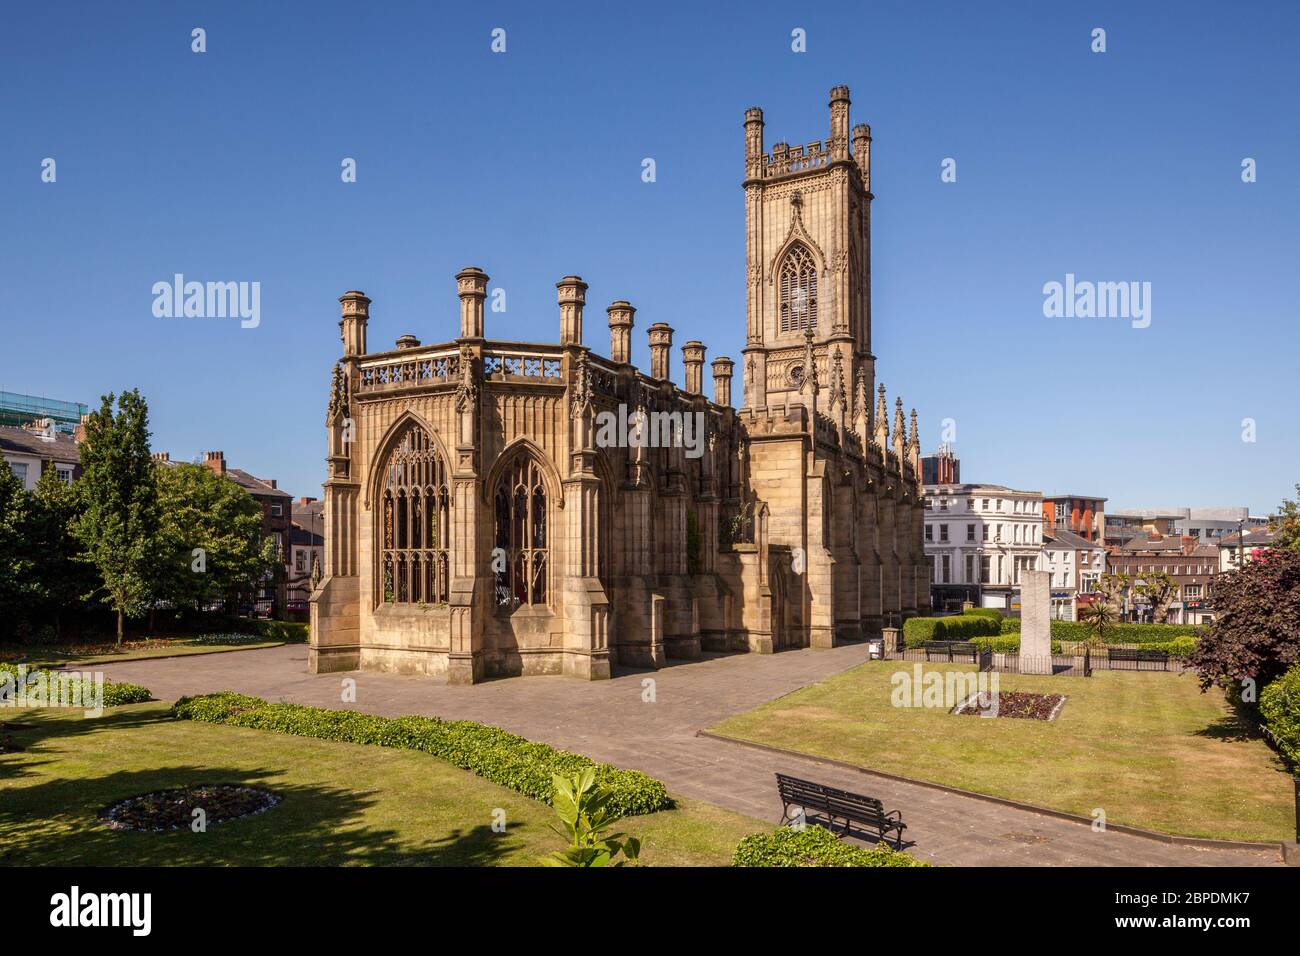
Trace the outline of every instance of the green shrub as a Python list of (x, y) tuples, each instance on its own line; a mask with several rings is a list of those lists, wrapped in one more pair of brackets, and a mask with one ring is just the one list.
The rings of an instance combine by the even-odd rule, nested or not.
[(142, 703), (153, 699), (150, 690), (140, 685), (128, 683), (104, 682), (104, 706), (120, 706), (129, 704)]
[(587, 757), (528, 740), (497, 727), (466, 721), (446, 721), (436, 717), (410, 716), (391, 718), (284, 703), (273, 704), (259, 698), (227, 692), (179, 699), (172, 709), (173, 716), (183, 719), (245, 727), (307, 737), (421, 751), (549, 805), (554, 791), (553, 774), (571, 775), (587, 768), (594, 770), (596, 783), (611, 793), (608, 808), (621, 816), (651, 813), (674, 806), (663, 783), (643, 773), (594, 762)]
[(283, 641), (287, 643), (306, 643), (309, 639), (310, 627), (308, 623), (268, 620), (250, 620), (242, 623), (250, 626), (253, 631), (261, 635), (263, 639)]
[(904, 622), (904, 645), (909, 648), (922, 647), (926, 641), (935, 640), (966, 641), (978, 636), (994, 636), (1000, 633), (999, 622), (987, 616), (963, 614), (949, 617), (911, 618)]
[(865, 848), (843, 842), (823, 826), (809, 825), (801, 831), (790, 827), (782, 827), (773, 832), (752, 834), (742, 839), (734, 851), (732, 865), (738, 867), (927, 867), (932, 865), (883, 844)]
[(1013, 617), (1004, 617), (1000, 623), (1000, 632), (1005, 635), (1008, 634), (1017, 634), (1020, 632), (1021, 622), (1019, 618)]
[(1263, 723), (1271, 732), (1279, 750), (1293, 767), (1300, 768), (1300, 663), (1293, 666), (1280, 677), (1268, 683), (1260, 694), (1258, 709)]
[(995, 608), (971, 608), (962, 614), (988, 617), (992, 618), (1000, 622), (1005, 618), (1001, 611)]

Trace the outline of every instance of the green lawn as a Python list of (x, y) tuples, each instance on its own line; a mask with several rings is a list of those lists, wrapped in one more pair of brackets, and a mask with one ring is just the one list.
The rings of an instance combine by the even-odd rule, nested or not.
[[(714, 726), (716, 733), (843, 761), (865, 767), (1088, 816), (1101, 807), (1109, 820), (1176, 834), (1227, 839), (1277, 841), (1294, 837), (1294, 786), (1269, 747), (1238, 724), (1220, 692), (1200, 693), (1193, 675), (1102, 671), (1089, 678), (999, 675), (1001, 689), (1068, 695), (1063, 709), (1055, 722), (951, 715), (943, 709), (891, 706), (891, 676), (900, 670), (912, 674), (913, 663), (872, 661)], [(925, 671), (964, 670), (958, 665), (925, 665)]]
[(22, 663), (46, 668), (81, 667), (149, 658), (196, 655), (233, 650), (257, 649), (283, 645), (286, 641), (269, 639), (259, 642), (231, 644), (195, 644), (193, 638), (169, 638), (158, 640), (133, 640), (119, 650), (113, 643), (66, 645), (0, 645), (0, 662)]
[[(0, 865), (529, 865), (562, 844), (549, 827), (555, 818), (550, 808), (422, 753), (290, 736), (255, 730), (170, 719), (167, 704), (149, 703), (112, 709), (96, 720), (64, 711), (0, 711), (3, 721), (29, 728), (5, 731), (23, 751), (0, 755)], [(132, 795), (191, 783), (254, 783), (280, 793), (284, 802), (262, 815), (210, 826), (207, 832), (134, 833), (110, 830), (97, 818), (101, 808)], [(626, 819), (623, 830), (643, 839), (642, 861), (649, 865), (726, 865), (741, 837), (771, 826), (707, 804), (679, 800), (679, 809)], [(505, 810), (506, 833), (492, 832), (493, 810)]]

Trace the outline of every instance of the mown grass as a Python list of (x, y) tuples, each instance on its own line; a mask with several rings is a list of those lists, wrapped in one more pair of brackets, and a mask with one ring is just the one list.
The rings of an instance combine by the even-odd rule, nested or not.
[[(65, 711), (0, 711), (4, 721), (22, 728), (1, 731), (23, 750), (0, 755), (0, 865), (529, 865), (561, 846), (550, 808), (422, 753), (288, 736), (249, 729), (173, 720), (167, 704), (149, 703), (112, 709), (96, 720)], [(284, 802), (264, 814), (210, 826), (206, 832), (136, 833), (110, 830), (97, 816), (104, 807), (135, 794), (198, 783), (252, 783), (280, 793)], [(678, 799), (678, 809), (627, 819), (623, 830), (644, 840), (642, 859), (648, 865), (727, 865), (741, 837), (769, 826), (708, 804)], [(505, 832), (494, 832), (493, 822), (504, 814)]]
[[(912, 663), (877, 661), (868, 663), (724, 721), (712, 730), (725, 735), (844, 761), (851, 764), (1089, 816), (1100, 808), (1108, 820), (1181, 835), (1242, 840), (1277, 841), (1294, 837), (1293, 783), (1271, 750), (1237, 719), (1220, 692), (1200, 693), (1193, 675), (1102, 671), (1089, 678), (998, 675), (1001, 689), (1068, 695), (1058, 719), (1051, 722), (950, 715), (944, 708), (896, 707), (890, 701), (895, 673), (915, 674)], [(958, 665), (922, 665), (922, 673), (969, 670)]]

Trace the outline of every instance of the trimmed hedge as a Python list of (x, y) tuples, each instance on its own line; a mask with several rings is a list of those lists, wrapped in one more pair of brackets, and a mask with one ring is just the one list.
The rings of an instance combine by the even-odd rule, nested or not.
[(1000, 622), (1005, 618), (1002, 612), (995, 608), (972, 608), (961, 613), (968, 615), (972, 615), (992, 618)]
[[(1122, 623), (1106, 627), (1106, 643), (1154, 645), (1169, 643), (1181, 638), (1195, 638), (1198, 634), (1198, 625), (1149, 624)], [(1095, 630), (1084, 622), (1052, 620), (1050, 624), (1052, 640), (1085, 642), (1095, 637)], [(1006, 634), (1020, 633), (1021, 619), (1008, 617), (1001, 621), (1001, 633)]]
[[(141, 685), (115, 682), (105, 680), (103, 686), (103, 705), (109, 707), (146, 702), (153, 699), (150, 691)], [(8, 680), (17, 681), (17, 664), (0, 663), (0, 683)], [(34, 675), (45, 673), (47, 681), (57, 680), (58, 672), (40, 668), (29, 668), (26, 673), (29, 681)]]
[(998, 620), (982, 615), (963, 614), (949, 617), (916, 617), (907, 619), (903, 626), (905, 648), (920, 648), (925, 642), (933, 640), (965, 641), (980, 636), (996, 636), (1001, 632)]
[(436, 717), (412, 716), (389, 718), (343, 710), (334, 710), (284, 703), (269, 703), (263, 699), (227, 692), (178, 699), (171, 712), (175, 718), (258, 729), (313, 738), (422, 751), (548, 805), (553, 795), (552, 773), (569, 775), (586, 768), (594, 769), (597, 783), (610, 791), (609, 809), (625, 816), (650, 813), (674, 807), (663, 783), (641, 772), (598, 763), (585, 756), (528, 740), (500, 728), (465, 720), (446, 721)]
[(743, 838), (734, 851), (732, 865), (738, 867), (929, 867), (933, 865), (883, 844), (865, 848), (845, 843), (824, 827), (810, 824), (801, 831), (786, 826), (769, 833), (755, 833)]
[(1260, 693), (1258, 708), (1263, 724), (1269, 729), (1280, 752), (1294, 768), (1300, 769), (1300, 663), (1293, 666), (1282, 676), (1269, 683)]
[[(972, 637), (971, 642), (982, 649), (988, 649), (996, 653), (1018, 653), (1020, 648), (1020, 639), (1018, 635), (1003, 635), (989, 637)], [(1061, 641), (1052, 640), (1051, 645), (1051, 651), (1054, 655), (1063, 653)]]
[(254, 619), (240, 619), (240, 629), (249, 630), (268, 640), (277, 640), (289, 643), (306, 643), (309, 639), (310, 627), (308, 623), (283, 621)]

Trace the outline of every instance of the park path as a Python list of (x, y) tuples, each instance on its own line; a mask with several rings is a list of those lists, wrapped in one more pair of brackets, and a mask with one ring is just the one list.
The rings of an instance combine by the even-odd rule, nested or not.
[[(585, 682), (559, 676), (504, 679), (471, 686), (450, 686), (438, 679), (367, 672), (310, 675), (305, 645), (287, 645), (277, 648), (109, 664), (102, 668), (109, 679), (144, 684), (160, 699), (173, 700), (182, 695), (232, 690), (272, 700), (356, 710), (387, 716), (422, 714), (488, 723), (619, 766), (639, 769), (664, 781), (673, 793), (715, 804), (776, 824), (781, 812), (773, 775), (778, 771), (869, 794), (902, 811), (912, 854), (947, 865), (1129, 866), (1247, 866), (1279, 864), (1278, 852), (1184, 846), (1117, 832), (1095, 833), (1089, 826), (1030, 811), (877, 776), (807, 758), (788, 756), (696, 734), (701, 729), (865, 661), (865, 646), (793, 650), (774, 655), (718, 655), (653, 671), (632, 671), (607, 681)], [(356, 703), (344, 706), (340, 698), (343, 678), (356, 680)], [(654, 702), (643, 701), (643, 678), (654, 677)]]

